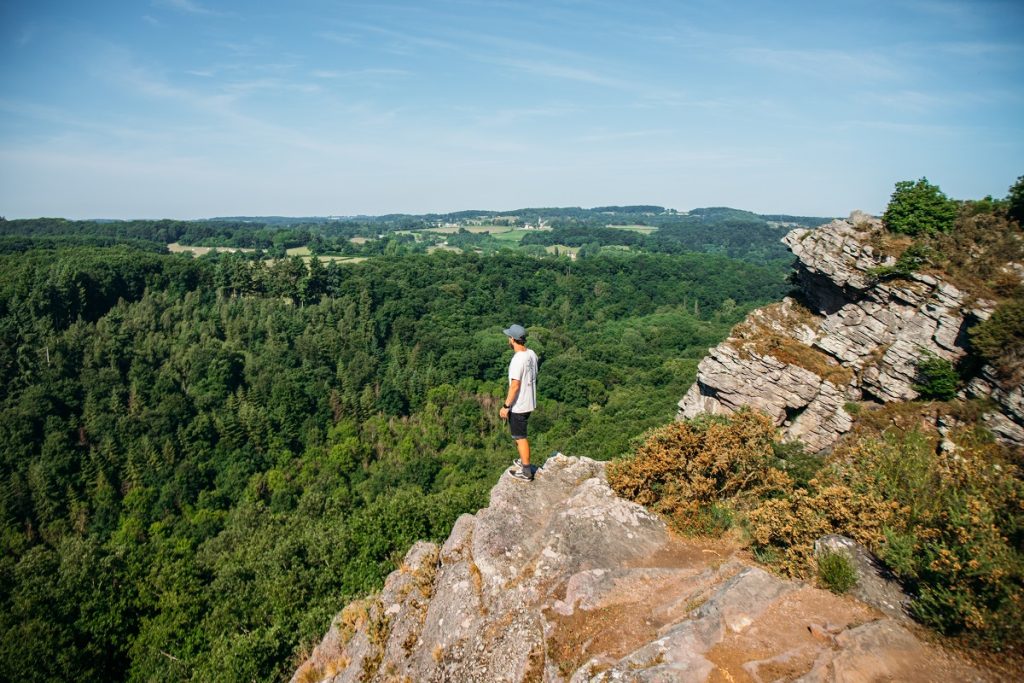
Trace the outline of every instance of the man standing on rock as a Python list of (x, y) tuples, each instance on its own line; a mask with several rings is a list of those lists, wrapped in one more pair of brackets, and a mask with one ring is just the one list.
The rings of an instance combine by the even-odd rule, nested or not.
[(499, 414), (508, 421), (511, 435), (515, 441), (519, 457), (509, 472), (514, 478), (532, 482), (535, 472), (530, 464), (530, 448), (527, 436), (527, 423), (530, 415), (536, 406), (536, 387), (538, 360), (536, 353), (526, 347), (526, 330), (522, 325), (514, 324), (502, 331), (508, 338), (508, 344), (515, 351), (509, 366), (509, 386), (507, 395)]

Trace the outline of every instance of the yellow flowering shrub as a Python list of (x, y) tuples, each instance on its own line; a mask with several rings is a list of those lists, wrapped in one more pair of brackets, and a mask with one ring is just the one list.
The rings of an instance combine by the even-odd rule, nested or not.
[(607, 473), (609, 483), (616, 492), (665, 516), (673, 527), (682, 533), (691, 534), (717, 531), (728, 525), (732, 513), (743, 500), (752, 500), (790, 488), (792, 482), (786, 474), (771, 467), (775, 429), (771, 421), (762, 414), (744, 410), (729, 418), (719, 417), (687, 422), (675, 422), (652, 431), (633, 455), (610, 464)]
[[(798, 464), (787, 447), (774, 443), (775, 430), (769, 418), (752, 411), (671, 424), (652, 431), (631, 456), (608, 465), (608, 481), (617, 492), (663, 515), (674, 528), (685, 534), (713, 533), (739, 522), (747, 530), (754, 555), (792, 576), (809, 577), (818, 569), (813, 555), (813, 541), (829, 532), (851, 537), (878, 555), (914, 596), (912, 611), (918, 619), (943, 633), (968, 635), (973, 641), (1003, 650), (1020, 650), (1024, 643), (1024, 488), (1018, 453), (1016, 459), (993, 441), (961, 405), (908, 403), (871, 411), (809, 477), (790, 477), (783, 469)], [(927, 411), (938, 405), (965, 425), (946, 436), (956, 447), (940, 448), (940, 436), (928, 427)]]

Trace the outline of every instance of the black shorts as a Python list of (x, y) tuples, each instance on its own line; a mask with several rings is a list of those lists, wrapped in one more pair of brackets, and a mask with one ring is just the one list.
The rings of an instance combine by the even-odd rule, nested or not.
[(531, 413), (517, 413), (509, 412), (508, 417), (508, 422), (512, 438), (516, 440), (527, 438), (527, 423)]

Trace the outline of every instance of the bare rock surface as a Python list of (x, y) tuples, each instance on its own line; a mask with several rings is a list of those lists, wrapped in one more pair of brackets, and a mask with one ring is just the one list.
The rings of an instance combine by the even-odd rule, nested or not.
[(681, 540), (642, 507), (618, 498), (606, 483), (603, 463), (560, 455), (549, 459), (531, 484), (504, 475), (492, 491), (490, 507), (459, 519), (445, 544), (416, 543), (376, 596), (350, 604), (336, 617), (324, 639), (293, 677), (293, 683), (316, 681), (522, 681), (581, 682), (585, 681), (866, 680), (998, 680), (995, 676), (918, 639), (911, 631), (864, 603), (776, 577), (753, 565), (728, 542)]
[[(771, 415), (786, 438), (802, 441), (812, 452), (826, 449), (853, 425), (843, 406), (850, 401), (872, 400), (884, 403), (916, 399), (916, 365), (927, 353), (954, 363), (966, 354), (968, 328), (992, 314), (990, 302), (972, 300), (965, 292), (933, 275), (915, 273), (904, 279), (878, 280), (875, 269), (895, 264), (894, 258), (881, 255), (870, 243), (882, 229), (881, 220), (856, 211), (847, 220), (837, 220), (813, 230), (798, 228), (782, 238), (797, 258), (796, 277), (806, 309), (792, 299), (755, 311), (700, 362), (696, 381), (679, 403), (678, 419), (688, 419), (702, 413), (730, 413), (746, 405)], [(985, 369), (968, 387), (965, 395), (992, 397), (999, 409), (988, 420), (994, 434), (1004, 442), (1024, 446), (1024, 396), (1020, 387), (1004, 388)], [(847, 373), (833, 371), (835, 365)]]

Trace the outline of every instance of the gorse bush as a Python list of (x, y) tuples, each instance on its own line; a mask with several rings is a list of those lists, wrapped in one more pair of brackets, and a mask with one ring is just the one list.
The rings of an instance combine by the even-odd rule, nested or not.
[[(1024, 643), (1024, 486), (1019, 469), (985, 431), (956, 430), (949, 435), (958, 446), (954, 454), (939, 450), (937, 434), (898, 426), (890, 418), (884, 431), (864, 430), (814, 464), (796, 445), (772, 443), (776, 432), (768, 418), (746, 410), (728, 418), (718, 417), (674, 423), (653, 431), (632, 455), (609, 465), (608, 481), (617, 492), (662, 514), (674, 528), (685, 534), (718, 533), (736, 523), (746, 528), (754, 556), (791, 576), (809, 577), (816, 572), (822, 584), (841, 593), (857, 581), (855, 573), (840, 560), (814, 557), (814, 540), (828, 533), (851, 537), (878, 555), (915, 595), (913, 614), (922, 622), (946, 634), (964, 634), (991, 647), (1017, 649)], [(898, 421), (920, 425), (920, 407), (916, 418)]]
[(1019, 470), (1007, 460), (1000, 447), (976, 432), (961, 431), (953, 436), (959, 447), (955, 455), (938, 451), (935, 436), (912, 430), (890, 432), (879, 438), (863, 438), (837, 451), (807, 489), (796, 489), (784, 498), (766, 501), (748, 515), (754, 547), (770, 548), (783, 558), (778, 565), (793, 575), (807, 574), (814, 539), (828, 532), (852, 537), (873, 550), (916, 595), (912, 610), (919, 620), (946, 634), (968, 634), (974, 639), (1002, 647), (1019, 647), (1024, 640), (1024, 487)]
[(730, 418), (710, 417), (688, 422), (675, 422), (653, 431), (632, 456), (612, 463), (608, 469), (609, 484), (620, 494), (663, 514), (678, 531), (688, 534), (719, 532), (726, 528), (731, 517), (724, 509), (737, 507), (743, 501), (773, 494), (789, 487), (790, 477), (770, 466), (775, 458), (772, 447), (776, 429), (769, 419), (760, 414), (745, 410)]
[(960, 447), (955, 455), (929, 453), (929, 481), (921, 482), (914, 493), (918, 501), (911, 523), (904, 530), (890, 529), (879, 553), (897, 575), (912, 586), (917, 595), (912, 608), (916, 617), (946, 634), (966, 633), (991, 644), (1019, 648), (1024, 641), (1024, 486), (1019, 469), (1004, 458), (1001, 448), (979, 433), (963, 431), (955, 437)]
[(756, 551), (766, 552), (779, 558), (777, 568), (790, 576), (806, 576), (813, 563), (813, 544), (815, 539), (828, 534), (839, 534), (848, 536), (870, 547), (876, 546), (884, 540), (886, 527), (900, 525), (906, 511), (898, 504), (873, 493), (862, 494), (841, 483), (827, 483), (813, 479), (808, 488), (796, 488), (783, 497), (766, 500), (747, 514), (747, 527)]

